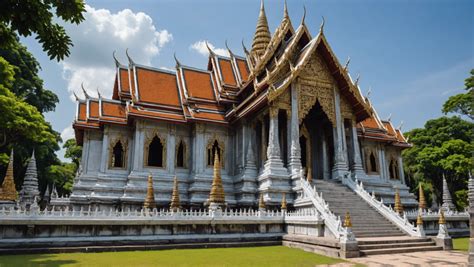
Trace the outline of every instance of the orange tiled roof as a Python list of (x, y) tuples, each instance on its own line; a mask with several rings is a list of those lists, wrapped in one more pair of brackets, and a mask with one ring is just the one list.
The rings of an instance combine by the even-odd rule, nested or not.
[(80, 121), (86, 121), (87, 112), (86, 109), (87, 107), (85, 102), (79, 102), (78, 105), (78, 109), (77, 120)]
[(225, 85), (237, 86), (237, 82), (235, 76), (234, 71), (232, 67), (230, 59), (218, 58), (218, 63), (222, 76), (223, 81)]
[(194, 98), (198, 98), (207, 100), (216, 101), (214, 93), (214, 88), (212, 79), (210, 73), (206, 71), (200, 71), (186, 68), (182, 68), (182, 74), (184, 78), (184, 86), (188, 97)]
[(128, 70), (124, 68), (119, 68), (120, 85), (120, 89), (122, 94), (130, 94), (130, 86)]
[(89, 115), (87, 119), (98, 119), (99, 117), (99, 101), (97, 100), (89, 99)]
[(143, 102), (151, 104), (162, 105), (166, 107), (173, 107), (181, 109), (181, 102), (180, 102), (178, 89), (176, 81), (176, 75), (172, 73), (161, 71), (146, 69), (137, 67), (136, 69), (138, 89), (138, 94), (137, 98), (139, 102)]
[(241, 59), (236, 59), (238, 69), (243, 82), (246, 82), (248, 79), (249, 73), (246, 61)]

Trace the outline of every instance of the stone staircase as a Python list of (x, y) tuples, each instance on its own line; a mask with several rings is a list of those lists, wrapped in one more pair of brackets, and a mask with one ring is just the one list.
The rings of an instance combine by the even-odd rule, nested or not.
[(329, 209), (343, 220), (347, 210), (350, 214), (353, 226), (352, 230), (359, 243), (359, 248), (362, 255), (368, 255), (409, 252), (422, 251), (442, 250), (442, 247), (438, 247), (430, 238), (416, 238), (410, 237), (384, 217), (349, 188), (337, 181), (320, 180), (316, 180), (312, 182), (316, 187), (316, 191), (323, 194), (323, 198), (329, 205)]

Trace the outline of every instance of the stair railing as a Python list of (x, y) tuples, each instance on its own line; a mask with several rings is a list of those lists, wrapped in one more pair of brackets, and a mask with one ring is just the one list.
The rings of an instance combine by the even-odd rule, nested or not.
[(364, 188), (362, 181), (358, 181), (355, 175), (353, 180), (349, 172), (342, 178), (342, 183), (349, 187), (351, 189), (371, 206), (377, 210), (380, 214), (393, 223), (403, 231), (411, 236), (422, 237), (423, 235), (423, 231), (420, 231), (414, 224), (410, 223), (404, 211), (403, 216), (401, 216), (390, 207), (388, 207), (384, 204), (382, 198), (380, 201), (376, 199), (375, 195), (372, 191), (372, 194), (368, 193)]
[(300, 184), (303, 191), (304, 196), (310, 199), (317, 211), (321, 214), (321, 218), (323, 218), (325, 227), (329, 230), (329, 232), (342, 242), (354, 241), (355, 237), (350, 228), (344, 227), (342, 225), (341, 218), (330, 211), (328, 203), (323, 199), (322, 192), (318, 194), (315, 188), (310, 185), (310, 183), (301, 176), (300, 180)]

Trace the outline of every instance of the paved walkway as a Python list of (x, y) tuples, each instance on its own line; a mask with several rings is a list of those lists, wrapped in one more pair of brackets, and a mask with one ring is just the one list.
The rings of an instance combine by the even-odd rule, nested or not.
[(391, 267), (392, 266), (396, 267), (409, 266), (467, 266), (468, 255), (466, 252), (454, 251), (430, 251), (428, 252), (419, 252), (395, 254), (379, 255), (374, 255), (365, 257), (348, 259), (352, 262), (364, 264), (370, 267), (383, 266)]

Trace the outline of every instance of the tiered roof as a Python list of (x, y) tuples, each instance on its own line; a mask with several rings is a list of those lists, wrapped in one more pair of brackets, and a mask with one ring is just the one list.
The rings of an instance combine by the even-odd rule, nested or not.
[(251, 116), (276, 99), (296, 78), (309, 62), (312, 55), (318, 53), (326, 63), (340, 89), (341, 95), (351, 106), (359, 123), (360, 133), (365, 137), (376, 140), (390, 142), (402, 146), (408, 145), (400, 130), (394, 128), (389, 121), (381, 121), (368, 100), (362, 96), (357, 80), (353, 81), (348, 72), (347, 67), (340, 64), (329, 45), (324, 35), (324, 20), (317, 36), (313, 38), (305, 24), (304, 15), (297, 29), (293, 28), (285, 2), (283, 18), (273, 35), (269, 33), (264, 7), (262, 2), (251, 52), (243, 46), (246, 57), (236, 55), (226, 46), (229, 52), (228, 57), (215, 54), (208, 45), (209, 57), (207, 69), (199, 69), (183, 65), (176, 58), (176, 71), (172, 71), (136, 64), (127, 53), (128, 65), (123, 65), (114, 57), (116, 64), (116, 73), (112, 99), (90, 97), (84, 90), (86, 100), (77, 99), (77, 112), (74, 124), (77, 141), (81, 142), (83, 129), (99, 129), (105, 124), (127, 125), (137, 118), (178, 123), (206, 122), (227, 125), (231, 124), (246, 116)]

